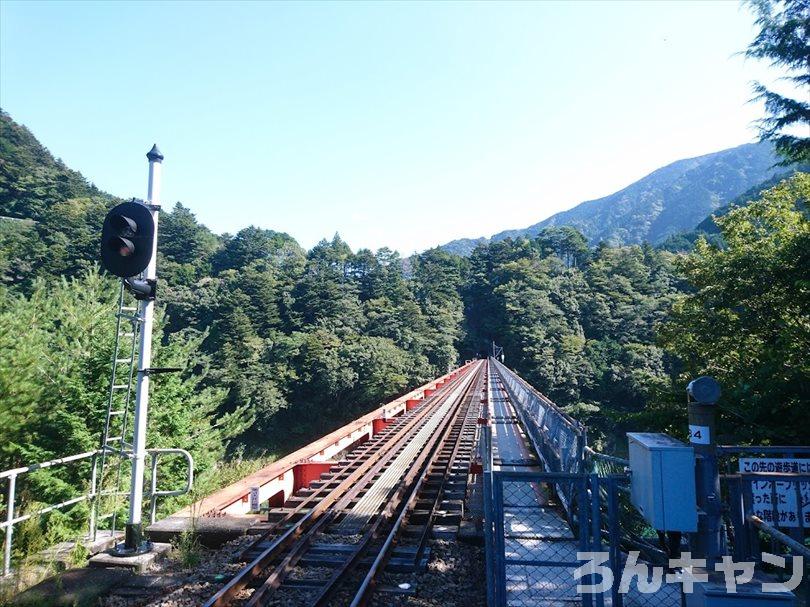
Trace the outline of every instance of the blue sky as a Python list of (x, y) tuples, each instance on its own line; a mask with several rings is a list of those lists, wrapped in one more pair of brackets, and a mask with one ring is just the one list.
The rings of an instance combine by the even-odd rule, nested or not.
[(388, 246), (407, 254), (460, 237), (474, 237), (531, 224), (582, 201), (611, 193), (666, 163), (755, 140), (751, 122), (762, 115), (760, 105), (747, 103), (752, 79), (771, 79), (766, 67), (736, 55), (754, 37), (753, 17), (736, 2), (316, 3), (4, 2), (0, 3), (0, 106), (32, 131), (56, 155), (104, 190), (122, 196), (146, 196), (146, 151), (156, 141), (165, 155), (163, 203), (184, 202), (213, 230), (234, 232), (250, 224), (288, 232), (308, 247), (337, 231), (355, 248)]

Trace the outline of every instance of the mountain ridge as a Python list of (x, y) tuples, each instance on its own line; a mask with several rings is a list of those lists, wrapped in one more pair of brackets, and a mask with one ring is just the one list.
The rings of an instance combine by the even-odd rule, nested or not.
[(489, 237), (456, 239), (441, 246), (444, 250), (466, 256), (479, 244), (520, 237), (535, 237), (544, 227), (568, 225), (579, 229), (593, 245), (603, 240), (615, 244), (639, 244), (643, 242), (659, 243), (674, 235), (692, 230), (714, 212), (757, 185), (791, 170), (775, 166), (778, 160), (771, 143), (747, 143), (720, 151), (675, 161), (653, 171), (635, 182), (605, 197), (584, 201), (565, 211), (560, 212), (527, 227), (502, 231)]

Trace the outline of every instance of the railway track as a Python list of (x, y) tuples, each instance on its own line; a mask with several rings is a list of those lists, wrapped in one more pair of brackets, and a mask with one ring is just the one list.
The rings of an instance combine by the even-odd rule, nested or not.
[(286, 501), (283, 508), (271, 510), (269, 529), (245, 550), (239, 560), (247, 564), (225, 586), (205, 603), (206, 607), (233, 605), (259, 606), (279, 604), (309, 606), (332, 604), (359, 606), (370, 602), (379, 578), (390, 561), (422, 563), (432, 527), (460, 521), (479, 408), (479, 396), (486, 377), (486, 362), (480, 362), (426, 399), (420, 407), (403, 416), (354, 450), (319, 481)]

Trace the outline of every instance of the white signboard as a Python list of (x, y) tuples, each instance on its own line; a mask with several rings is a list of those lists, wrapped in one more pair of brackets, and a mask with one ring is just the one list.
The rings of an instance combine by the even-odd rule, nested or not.
[(252, 512), (257, 512), (260, 510), (259, 491), (259, 487), (251, 487), (249, 496), (250, 510)]
[[(799, 527), (796, 483), (787, 481), (776, 481), (775, 493), (777, 502), (775, 510), (779, 520), (775, 520), (773, 504), (774, 497), (772, 481), (753, 481), (751, 485), (753, 514), (769, 524), (782, 527)], [(741, 473), (791, 473), (810, 474), (810, 459), (780, 458), (740, 458), (739, 469)], [(810, 482), (800, 482), (800, 486), (803, 526), (810, 527)]]
[(710, 444), (710, 427), (690, 424), (689, 427), (689, 442), (695, 444)]

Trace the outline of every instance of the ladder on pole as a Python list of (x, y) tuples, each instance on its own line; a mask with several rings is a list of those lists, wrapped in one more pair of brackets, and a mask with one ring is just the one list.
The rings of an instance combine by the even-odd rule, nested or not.
[[(129, 294), (122, 280), (118, 301), (118, 310), (116, 316), (116, 335), (113, 353), (105, 420), (100, 442), (100, 454), (94, 459), (91, 483), (95, 495), (91, 509), (90, 534), (95, 541), (99, 520), (110, 518), (110, 537), (115, 535), (121, 484), (125, 463), (131, 462), (132, 444), (130, 421), (130, 410), (134, 395), (134, 382), (137, 363), (138, 340), (142, 319), (139, 314), (139, 303)], [(104, 496), (111, 496), (111, 511), (105, 514), (98, 515)], [(111, 461), (114, 457), (118, 462)]]

